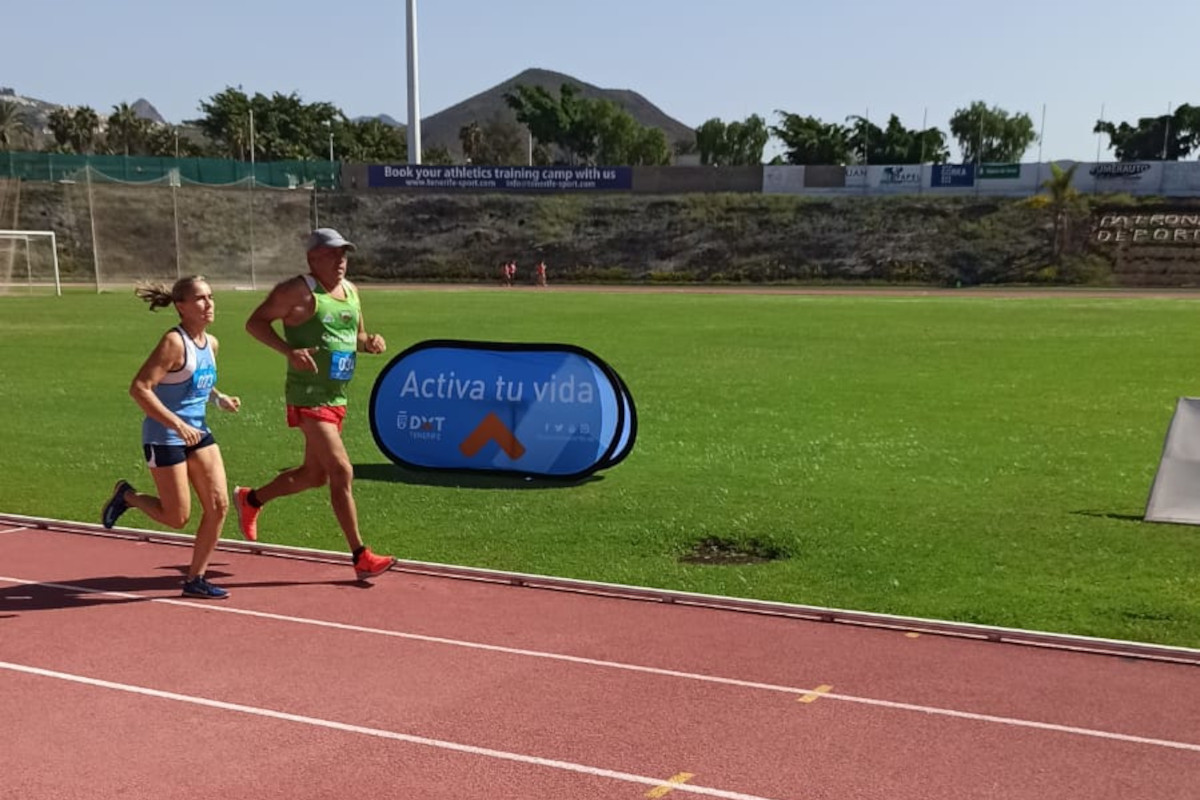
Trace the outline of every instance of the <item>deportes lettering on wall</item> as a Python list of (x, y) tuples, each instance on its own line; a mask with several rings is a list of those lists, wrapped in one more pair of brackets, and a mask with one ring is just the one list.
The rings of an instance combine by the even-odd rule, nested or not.
[(1200, 245), (1200, 209), (1191, 209), (1182, 212), (1173, 210), (1155, 211), (1143, 208), (1139, 210), (1110, 210), (1101, 213), (1093, 231), (1093, 241), (1099, 244), (1164, 245)]
[(430, 340), (414, 345), (392, 359), (375, 381), (370, 400), (370, 426), (378, 447), (391, 461), (408, 468), (513, 473), (529, 476), (574, 479), (617, 464), (632, 450), (636, 437), (636, 412), (629, 390), (616, 371), (593, 353), (573, 345), (504, 343), (451, 340)]

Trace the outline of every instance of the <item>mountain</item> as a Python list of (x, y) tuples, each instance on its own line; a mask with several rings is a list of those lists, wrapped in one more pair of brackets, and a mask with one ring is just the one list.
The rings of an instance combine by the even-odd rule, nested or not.
[(26, 113), (32, 116), (39, 127), (44, 125), (50, 112), (57, 108), (56, 104), (37, 99), (19, 95), (10, 87), (0, 86), (0, 101), (13, 102), (25, 109)]
[(152, 104), (143, 98), (140, 98), (131, 105), (137, 117), (158, 124), (165, 124), (166, 121)]
[(357, 123), (374, 120), (393, 127), (402, 127), (404, 124), (387, 114), (380, 114), (373, 116), (361, 116), (353, 118), (352, 121)]
[(474, 121), (482, 124), (498, 113), (503, 118), (515, 121), (515, 116), (504, 100), (504, 94), (512, 90), (519, 84), (531, 87), (541, 86), (556, 96), (564, 82), (575, 85), (583, 97), (609, 99), (624, 109), (641, 125), (663, 129), (670, 146), (679, 141), (694, 142), (695, 134), (693, 128), (671, 117), (641, 95), (631, 90), (601, 88), (564, 74), (542, 69), (528, 69), (513, 77), (442, 111), (422, 119), (422, 149), (439, 146), (447, 148), (457, 159), (463, 157), (459, 134), (460, 129)]
[[(62, 105), (34, 98), (27, 97), (17, 94), (13, 88), (0, 86), (0, 101), (14, 102), (23, 107), (33, 116), (36, 127), (41, 135), (46, 125), (50, 113)], [(144, 98), (140, 98), (130, 105), (138, 117), (159, 124), (166, 124), (166, 121), (152, 104)], [(111, 109), (105, 109), (95, 108), (103, 120)]]

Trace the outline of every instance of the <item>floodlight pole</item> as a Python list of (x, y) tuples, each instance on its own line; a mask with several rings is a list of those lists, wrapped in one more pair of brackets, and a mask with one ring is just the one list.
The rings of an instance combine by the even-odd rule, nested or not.
[(416, 24), (416, 0), (407, 0), (407, 55), (408, 87), (408, 123), (407, 130), (408, 164), (421, 164), (421, 143), (419, 97), (418, 58)]

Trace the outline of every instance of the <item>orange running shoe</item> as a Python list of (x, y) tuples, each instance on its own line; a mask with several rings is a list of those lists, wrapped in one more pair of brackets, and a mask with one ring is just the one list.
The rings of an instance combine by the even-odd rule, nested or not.
[(237, 516), (239, 528), (245, 539), (251, 541), (257, 541), (257, 531), (256, 522), (261, 509), (253, 507), (248, 503), (248, 496), (251, 490), (246, 487), (235, 487), (233, 501)]
[(354, 562), (357, 578), (362, 581), (379, 576), (389, 570), (396, 562), (396, 557), (376, 555), (367, 547)]

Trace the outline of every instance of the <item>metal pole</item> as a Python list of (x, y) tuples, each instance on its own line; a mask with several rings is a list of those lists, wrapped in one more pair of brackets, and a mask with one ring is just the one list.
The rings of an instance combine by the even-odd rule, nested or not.
[(979, 134), (977, 151), (976, 154), (976, 165), (978, 166), (982, 160), (982, 154), (984, 131), (984, 122), (986, 115), (986, 107), (981, 109)]
[(863, 125), (863, 140), (864, 144), (863, 159), (863, 164), (869, 164), (869, 131), (870, 117), (869, 106), (865, 110), (865, 115)]
[(89, 163), (84, 167), (86, 178), (88, 205), (93, 251), (93, 260), (97, 292), (99, 295), (101, 286), (100, 271), (100, 261), (96, 233), (96, 228), (94, 214), (94, 205), (91, 176), (91, 168)]
[(171, 172), (171, 181), (173, 212), (175, 247), (175, 257), (177, 269), (177, 279), (182, 277), (181, 262), (181, 251), (179, 231), (179, 223), (177, 199), (177, 190), (180, 183), (178, 164)]
[(417, 38), (416, 0), (407, 0), (407, 58), (408, 80), (408, 127), (407, 131), (408, 153), (408, 163), (420, 165), (421, 161), (421, 143), (419, 97), (418, 57)]
[(1165, 120), (1164, 140), (1163, 144), (1162, 157), (1163, 162), (1167, 160), (1168, 146), (1172, 108), (1172, 103), (1169, 101), (1167, 108), (1167, 114)]
[(61, 285), (59, 264), (56, 237), (55, 232), (50, 232), (50, 238), (52, 250), (55, 280), (56, 296), (61, 296), (62, 292)]
[(1044, 139), (1044, 131), (1046, 116), (1046, 104), (1043, 103), (1040, 127), (1038, 138), (1038, 164), (1035, 184), (1033, 193), (1036, 194), (1040, 193), (1042, 168), (1042, 158)]
[(926, 156), (926, 139), (925, 132), (927, 128), (928, 107), (924, 107), (923, 118), (921, 130), (919, 134), (921, 141), (921, 150), (919, 162), (920, 178), (918, 193), (923, 193), (924, 183), (924, 171)]
[(255, 269), (254, 216), (254, 188), (256, 181), (255, 150), (255, 135), (253, 109), (249, 110), (249, 127), (251, 172), (249, 190), (250, 213), (249, 218), (250, 271), (251, 288), (256, 289)]

